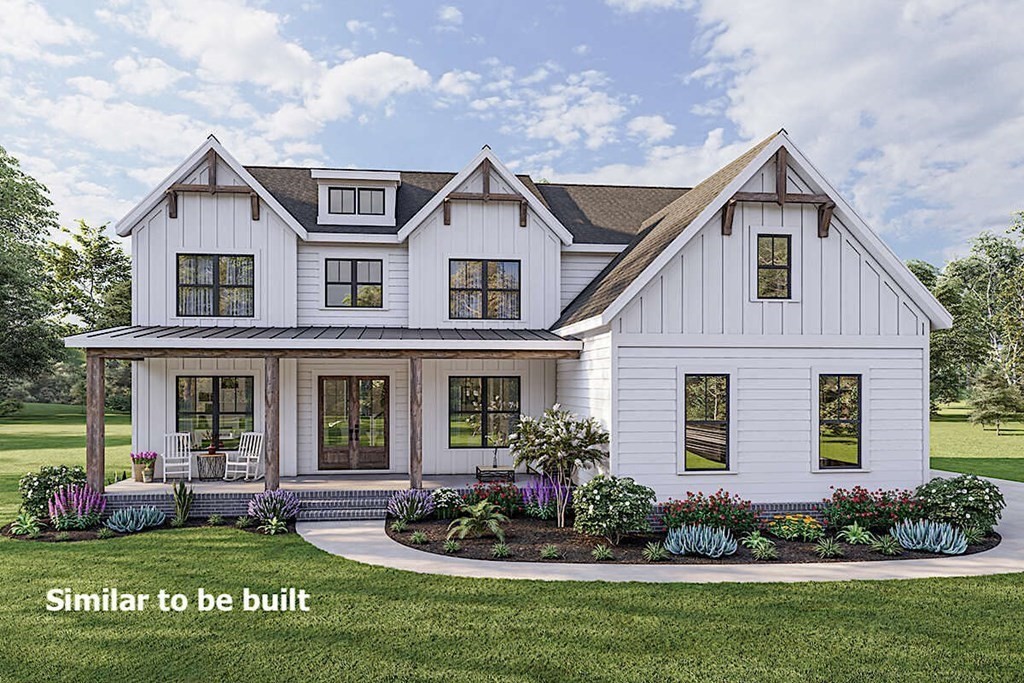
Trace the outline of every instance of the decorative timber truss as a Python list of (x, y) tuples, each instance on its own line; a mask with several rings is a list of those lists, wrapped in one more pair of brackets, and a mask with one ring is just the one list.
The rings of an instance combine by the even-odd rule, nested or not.
[(782, 208), (786, 203), (795, 204), (816, 204), (818, 208), (818, 238), (828, 237), (835, 204), (826, 194), (792, 194), (787, 192), (787, 167), (788, 154), (785, 147), (780, 147), (775, 155), (776, 169), (776, 189), (775, 193), (765, 192), (737, 192), (726, 203), (722, 213), (722, 235), (731, 235), (735, 210), (737, 202), (775, 202)]
[(258, 194), (249, 187), (244, 185), (217, 185), (217, 162), (218, 156), (215, 150), (211, 149), (206, 154), (208, 169), (208, 182), (204, 184), (175, 183), (170, 186), (166, 193), (168, 201), (168, 214), (171, 219), (177, 218), (178, 193), (192, 192), (214, 194), (220, 193), (241, 194), (246, 194), (250, 195), (251, 215), (253, 220), (260, 220), (260, 203)]
[(518, 193), (492, 193), (490, 187), (492, 166), (490, 160), (485, 158), (481, 163), (482, 175), (482, 192), (478, 193), (464, 192), (451, 192), (443, 201), (443, 225), (451, 225), (451, 201), (518, 202), (519, 206), (519, 221), (520, 227), (527, 227), (528, 205), (526, 198)]

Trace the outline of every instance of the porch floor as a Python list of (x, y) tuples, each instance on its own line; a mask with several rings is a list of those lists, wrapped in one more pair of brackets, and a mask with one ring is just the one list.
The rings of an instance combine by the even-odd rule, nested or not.
[[(361, 491), (399, 490), (409, 488), (408, 474), (349, 474), (327, 475), (321, 474), (292, 477), (281, 477), (280, 484), (282, 489), (312, 491)], [(189, 484), (195, 493), (255, 493), (265, 489), (264, 480), (248, 481), (201, 480), (194, 478)], [(105, 486), (106, 493), (131, 494), (171, 493), (174, 480), (169, 479), (166, 484), (160, 481), (144, 483), (129, 479)], [(423, 475), (423, 488), (430, 489), (443, 487), (462, 488), (471, 486), (476, 480), (473, 474), (456, 475)], [(532, 477), (528, 474), (516, 473), (516, 483), (521, 484), (528, 482)]]

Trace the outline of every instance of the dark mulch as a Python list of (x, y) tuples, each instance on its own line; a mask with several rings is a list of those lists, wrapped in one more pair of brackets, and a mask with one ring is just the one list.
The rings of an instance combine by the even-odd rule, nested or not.
[[(98, 533), (102, 527), (90, 530), (78, 530), (58, 531), (49, 526), (49, 519), (42, 519), (46, 525), (37, 536), (17, 536), (10, 533), (11, 523), (0, 528), (0, 535), (16, 540), (42, 542), (70, 542), (100, 540)], [(163, 529), (180, 528), (211, 527), (207, 522), (206, 518), (191, 518), (181, 527), (172, 527), (169, 519), (162, 525), (155, 527), (150, 527), (134, 534), (123, 534), (115, 533), (111, 538), (140, 534)], [(251, 525), (239, 530), (247, 532), (263, 535), (258, 529), (259, 523), (254, 520)], [(225, 517), (222, 526), (234, 527), (237, 517)], [(295, 533), (296, 529), (294, 521), (288, 523), (288, 533)]]
[[(494, 560), (490, 550), (497, 539), (491, 537), (460, 539), (461, 548), (454, 556), (475, 559), (515, 562), (532, 561), (575, 563), (594, 563), (591, 550), (597, 545), (608, 544), (605, 539), (586, 537), (569, 528), (558, 528), (554, 523), (528, 518), (514, 518), (505, 526), (506, 542), (512, 554), (503, 560)], [(946, 555), (915, 551), (905, 551), (897, 557), (885, 556), (871, 550), (870, 546), (843, 544), (844, 557), (823, 560), (814, 552), (815, 544), (774, 539), (780, 556), (776, 563), (840, 562), (917, 559), (951, 557)], [(390, 518), (387, 523), (387, 533), (393, 540), (416, 549), (436, 554), (444, 554), (443, 546), (450, 520), (427, 520), (408, 524), (405, 531), (397, 533), (390, 529)], [(641, 553), (647, 542), (664, 540), (664, 534), (652, 533), (631, 536), (623, 539), (619, 546), (610, 546), (615, 558), (606, 562), (627, 564), (644, 563)], [(749, 551), (741, 545), (735, 554), (718, 559), (670, 555), (666, 563), (683, 564), (743, 564), (756, 562)], [(979, 545), (969, 547), (965, 554), (972, 554), (988, 550), (998, 545), (1001, 539), (998, 534), (994, 534)], [(540, 556), (541, 548), (550, 544), (557, 546), (562, 556), (559, 560), (542, 560)], [(429, 542), (419, 546), (410, 542), (411, 534), (419, 530), (427, 536)]]

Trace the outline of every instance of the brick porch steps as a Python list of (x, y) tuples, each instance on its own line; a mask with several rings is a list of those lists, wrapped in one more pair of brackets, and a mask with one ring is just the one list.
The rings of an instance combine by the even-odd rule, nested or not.
[[(385, 519), (387, 503), (394, 491), (379, 490), (367, 491), (295, 491), (301, 502), (298, 520), (303, 521), (329, 521)], [(196, 493), (190, 516), (194, 518), (203, 518), (215, 514), (226, 516), (245, 515), (253, 493)], [(155, 506), (170, 516), (174, 513), (173, 495), (167, 493), (106, 493), (107, 514), (123, 508), (135, 506)]]

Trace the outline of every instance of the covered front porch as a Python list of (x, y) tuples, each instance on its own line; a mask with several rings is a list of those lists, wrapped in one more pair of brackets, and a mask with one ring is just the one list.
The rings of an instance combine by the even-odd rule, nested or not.
[[(449, 382), (464, 375), (516, 375), (526, 388), (547, 387), (522, 398), (521, 413), (537, 414), (554, 402), (554, 359), (577, 358), (583, 343), (541, 330), (495, 330), (323, 327), (269, 328), (229, 327), (153, 327), (133, 326), (88, 333), (69, 338), (66, 344), (87, 350), (87, 473), (90, 486), (102, 492), (105, 460), (103, 414), (106, 359), (134, 360), (135, 415), (133, 419), (133, 450), (159, 450), (155, 435), (173, 432), (172, 412), (177, 410), (173, 394), (168, 398), (167, 378), (197, 373), (189, 368), (245, 367), (252, 378), (258, 411), (254, 425), (264, 436), (264, 480), (255, 482), (196, 481), (191, 484), (198, 493), (250, 493), (263, 489), (388, 491), (403, 488), (465, 487), (472, 482), (474, 465), (490, 464), (491, 454), (486, 445), (467, 449), (448, 407)], [(360, 440), (359, 423), (354, 423), (347, 436), (355, 455), (327, 453), (324, 422), (325, 380), (369, 380), (392, 373), (385, 386), (397, 396), (388, 403), (386, 467), (365, 472), (358, 468), (376, 468), (376, 453)], [(112, 494), (159, 493), (170, 488), (169, 484), (120, 482), (110, 487)], [(159, 389), (137, 380), (154, 364), (164, 369)], [(148, 438), (141, 437), (134, 421), (148, 420), (154, 425)], [(429, 466), (424, 478), (425, 412)], [(344, 383), (337, 381), (331, 395), (339, 394)], [(354, 388), (349, 407), (360, 401)]]

